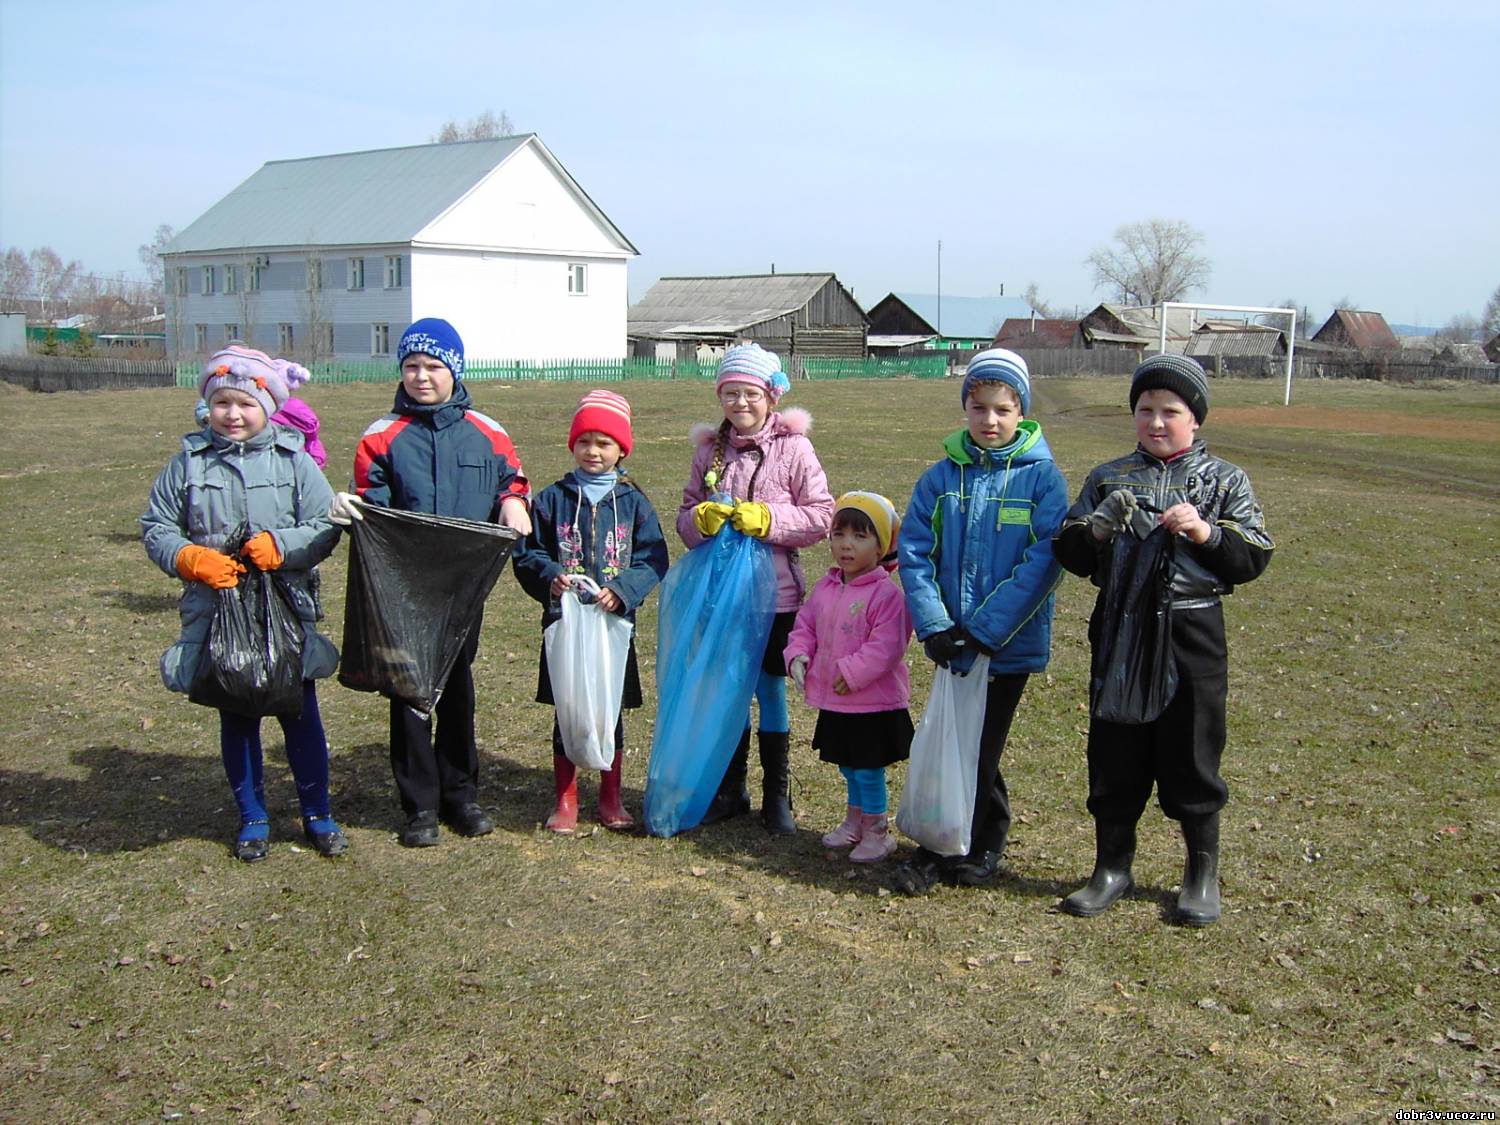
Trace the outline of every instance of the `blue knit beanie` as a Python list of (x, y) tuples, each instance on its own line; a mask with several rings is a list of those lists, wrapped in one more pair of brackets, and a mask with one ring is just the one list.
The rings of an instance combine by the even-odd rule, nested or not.
[(1197, 422), (1201, 425), (1205, 420), (1209, 407), (1209, 388), (1205, 371), (1195, 359), (1183, 355), (1167, 353), (1146, 358), (1134, 371), (1128, 400), (1133, 414), (1141, 394), (1150, 389), (1167, 389), (1177, 394), (1184, 400)]
[(739, 382), (761, 387), (774, 405), (790, 387), (790, 383), (782, 368), (780, 357), (774, 352), (768, 350), (753, 342), (745, 342), (727, 349), (717, 370), (716, 391), (728, 382)]
[(961, 390), (961, 402), (966, 406), (970, 392), (976, 383), (994, 381), (1010, 387), (1019, 397), (1022, 416), (1029, 416), (1031, 399), (1029, 370), (1023, 357), (1012, 351), (1001, 348), (993, 348), (978, 353), (970, 360)]
[(413, 323), (401, 337), (398, 350), (398, 368), (410, 354), (420, 353), (430, 355), (442, 361), (449, 369), (456, 380), (461, 380), (464, 372), (464, 350), (461, 338), (454, 327), (448, 321), (438, 318), (423, 318)]

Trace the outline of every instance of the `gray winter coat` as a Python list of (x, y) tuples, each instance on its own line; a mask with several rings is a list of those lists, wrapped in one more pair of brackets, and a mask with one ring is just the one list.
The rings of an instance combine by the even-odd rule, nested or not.
[[(339, 662), (336, 646), (316, 632), (314, 623), (322, 617), (315, 566), (334, 550), (341, 531), (327, 518), (333, 494), (321, 470), (305, 451), (302, 434), (279, 426), (269, 426), (246, 443), (235, 443), (209, 429), (183, 436), (182, 451), (168, 462), (153, 485), (146, 512), (140, 520), (144, 545), (151, 560), (170, 576), (176, 577), (176, 555), (189, 543), (220, 549), (237, 525), (247, 520), (252, 534), (270, 530), (284, 558), (278, 574), (304, 626), (303, 679), (329, 677)], [(171, 691), (188, 692), (208, 636), (215, 606), (215, 591), (202, 582), (188, 582), (180, 602), (181, 634), (161, 658), (162, 681)]]

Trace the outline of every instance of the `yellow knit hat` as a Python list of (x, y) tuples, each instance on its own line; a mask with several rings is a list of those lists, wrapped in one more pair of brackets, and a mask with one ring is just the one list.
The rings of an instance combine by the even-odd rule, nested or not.
[(836, 502), (835, 513), (843, 509), (857, 510), (868, 517), (875, 529), (881, 557), (889, 553), (899, 533), (901, 521), (891, 501), (881, 495), (866, 491), (851, 491), (840, 496)]

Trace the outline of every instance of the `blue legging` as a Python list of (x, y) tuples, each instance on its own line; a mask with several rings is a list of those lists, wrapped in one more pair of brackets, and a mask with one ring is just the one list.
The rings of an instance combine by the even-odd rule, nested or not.
[(888, 810), (888, 799), (885, 768), (855, 769), (840, 766), (840, 770), (846, 781), (848, 793), (848, 804), (854, 806), (871, 815), (885, 814)]
[[(297, 716), (277, 716), (284, 737), (288, 760), (296, 785), (302, 814), (315, 832), (332, 831), (328, 784), (328, 749), (313, 681), (304, 681), (302, 712)], [(240, 812), (242, 840), (267, 837), (269, 815), (265, 807), (260, 719), (220, 710), (220, 737), (222, 762)]]
[[(786, 691), (786, 677), (769, 674), (762, 670), (758, 676), (754, 694), (759, 704), (759, 730), (766, 733), (787, 733), (789, 729), (789, 715)], [(747, 714), (746, 729), (750, 728), (750, 719)]]

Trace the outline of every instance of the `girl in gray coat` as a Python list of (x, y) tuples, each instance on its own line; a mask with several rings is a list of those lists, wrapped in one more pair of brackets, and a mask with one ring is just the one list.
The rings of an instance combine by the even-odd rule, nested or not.
[[(297, 789), (306, 839), (325, 857), (346, 853), (349, 841), (331, 816), (328, 789), (328, 750), (313, 681), (331, 674), (337, 665), (337, 649), (314, 629), (320, 614), (315, 567), (336, 547), (340, 530), (327, 518), (333, 492), (305, 448), (302, 434), (268, 421), (287, 401), (291, 387), (308, 379), (305, 369), (234, 342), (207, 360), (198, 389), (208, 406), (207, 428), (184, 436), (181, 449), (159, 474), (140, 522), (147, 554), (163, 571), (187, 582), (180, 604), (181, 635), (161, 659), (162, 680), (170, 690), (188, 693), (207, 644), (218, 590), (234, 587), (249, 566), (278, 573), (303, 625), (301, 714), (278, 716)], [(241, 815), (235, 855), (246, 863), (262, 860), (268, 855), (269, 819), (264, 799), (259, 719), (220, 709), (220, 754)], [(230, 532), (245, 523), (254, 534), (236, 556), (223, 552)]]

